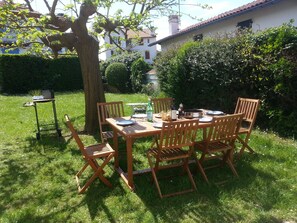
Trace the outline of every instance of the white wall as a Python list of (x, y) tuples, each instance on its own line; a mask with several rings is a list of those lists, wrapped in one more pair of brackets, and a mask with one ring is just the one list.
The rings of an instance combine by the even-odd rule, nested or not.
[[(155, 45), (150, 47), (148, 44), (156, 41), (156, 37), (152, 37), (148, 38), (143, 38), (143, 45), (138, 45), (131, 48), (132, 51), (136, 51), (140, 52), (146, 62), (151, 64), (153, 63), (153, 59), (156, 57), (157, 51), (157, 46)], [(105, 60), (111, 57), (112, 56), (111, 51), (112, 50), (106, 50), (99, 54), (99, 59), (101, 60)], [(145, 51), (149, 51), (150, 55), (150, 59), (145, 59)], [(105, 36), (104, 40), (100, 41), (101, 42), (105, 41), (106, 43), (110, 43), (109, 37)], [(121, 47), (125, 49), (126, 48), (126, 44), (125, 41), (122, 41), (121, 43)], [(119, 35), (115, 33), (111, 35), (113, 36), (117, 36)], [(124, 36), (121, 32), (121, 37), (125, 38), (124, 37)], [(115, 48), (116, 50), (116, 47)]]
[(231, 32), (236, 30), (238, 22), (244, 21), (250, 19), (253, 21), (252, 26), (253, 31), (257, 31), (266, 29), (272, 27), (276, 27), (281, 25), (284, 23), (288, 23), (291, 19), (295, 20), (293, 24), (295, 26), (297, 26), (297, 0), (285, 0), (274, 4), (270, 5), (264, 8), (259, 8), (255, 10), (245, 14), (227, 19), (197, 30), (188, 33), (167, 41), (161, 44), (162, 51), (165, 51), (169, 48), (183, 43), (192, 40), (194, 35), (199, 34), (203, 34), (204, 38), (208, 36), (215, 35), (219, 33), (226, 33)]
[[(151, 64), (153, 63), (153, 59), (156, 57), (157, 51), (156, 45), (149, 47), (148, 44), (156, 41), (156, 37), (152, 37), (154, 38), (143, 38), (143, 45), (138, 45), (134, 47), (130, 50), (135, 51), (136, 51), (140, 52), (144, 59), (147, 63)], [(150, 55), (150, 59), (146, 59), (145, 56), (145, 51), (149, 51)]]

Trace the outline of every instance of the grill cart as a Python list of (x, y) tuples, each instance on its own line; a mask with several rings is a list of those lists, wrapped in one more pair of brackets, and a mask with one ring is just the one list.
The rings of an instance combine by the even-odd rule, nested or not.
[[(53, 91), (47, 90), (43, 90), (42, 93), (42, 95), (38, 96), (34, 96), (32, 97), (33, 101), (31, 102), (27, 102), (23, 105), (26, 107), (34, 107), (36, 119), (37, 130), (36, 135), (36, 139), (39, 140), (41, 136), (41, 131), (48, 131), (55, 130), (60, 138), (61, 136), (61, 129), (59, 129), (57, 117), (55, 102), (54, 94)], [(52, 103), (53, 114), (54, 118), (54, 123), (52, 124), (46, 124), (40, 125), (39, 121), (37, 104), (42, 104), (44, 103)]]

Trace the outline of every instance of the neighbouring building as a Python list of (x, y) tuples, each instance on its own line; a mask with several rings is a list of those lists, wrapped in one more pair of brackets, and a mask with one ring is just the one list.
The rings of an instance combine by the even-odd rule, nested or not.
[(162, 51), (165, 51), (171, 47), (181, 44), (188, 41), (197, 41), (209, 36), (213, 36), (218, 34), (231, 33), (239, 29), (250, 28), (254, 31), (258, 31), (273, 27), (276, 27), (294, 20), (293, 25), (297, 25), (297, 0), (256, 0), (254, 1), (206, 20), (183, 29), (179, 31), (178, 22), (178, 17), (174, 16), (169, 18), (169, 28), (171, 32), (169, 36), (149, 44), (149, 46), (153, 46), (157, 44), (161, 44)]
[[(8, 35), (6, 36), (1, 39), (0, 46), (0, 54), (4, 54), (8, 53), (6, 51), (7, 49), (11, 49), (11, 47), (16, 41), (16, 33), (12, 32)], [(30, 46), (26, 46), (28, 47), (22, 47), (12, 49), (14, 50), (9, 50), (8, 54), (21, 54), (26, 52)], [(38, 17), (41, 15), (37, 12), (30, 12), (29, 15), (29, 17)], [(4, 6), (6, 4), (4, 1), (0, 1), (0, 8)], [(4, 32), (6, 29), (6, 27), (0, 27), (0, 32)], [(19, 7), (20, 11), (21, 10), (27, 9), (24, 7)], [(18, 10), (15, 10), (14, 13), (18, 13)]]
[(146, 73), (146, 79), (147, 83), (151, 83), (154, 89), (157, 89), (159, 87), (158, 82), (158, 78), (156, 72), (156, 70), (154, 69), (151, 70)]
[[(152, 31), (148, 29), (144, 29), (144, 30), (136, 32), (130, 30), (129, 29), (126, 35), (128, 36), (125, 38), (125, 33), (121, 31), (111, 33), (112, 39), (123, 49), (131, 51), (136, 51), (140, 52), (144, 59), (147, 63), (152, 64), (155, 57), (157, 53), (157, 50), (156, 45), (150, 46), (148, 45), (156, 41), (156, 34)], [(104, 42), (108, 44), (111, 44), (112, 47), (106, 50), (103, 51), (105, 52), (100, 53), (99, 58), (103, 60), (105, 60), (118, 53), (118, 48), (112, 41), (111, 39), (107, 34), (104, 38)]]

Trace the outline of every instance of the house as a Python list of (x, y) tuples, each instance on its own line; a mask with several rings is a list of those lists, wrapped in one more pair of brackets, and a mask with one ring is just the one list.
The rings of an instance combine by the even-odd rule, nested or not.
[(148, 45), (151, 46), (160, 44), (163, 52), (175, 45), (179, 45), (188, 41), (197, 41), (209, 36), (227, 33), (235, 33), (238, 29), (250, 28), (254, 31), (258, 31), (273, 27), (277, 27), (285, 23), (289, 23), (292, 19), (294, 20), (293, 25), (297, 25), (297, 0), (256, 0), (254, 1), (206, 20), (181, 30), (178, 29), (178, 18), (174, 17), (169, 18), (169, 24), (171, 32), (171, 35)]
[(100, 52), (99, 58), (104, 60), (110, 58), (112, 55), (117, 54), (118, 47), (115, 45), (113, 41), (115, 41), (122, 49), (132, 51), (136, 51), (140, 52), (144, 59), (147, 63), (152, 64), (155, 57), (157, 53), (157, 50), (156, 45), (152, 46), (149, 46), (149, 44), (156, 41), (156, 34), (152, 31), (148, 29), (144, 29), (141, 31), (135, 32), (131, 30), (128, 30), (126, 34), (123, 31), (119, 30), (118, 32), (114, 32), (110, 34), (112, 38), (110, 38), (107, 34), (104, 38), (104, 42), (108, 44), (111, 44), (112, 47), (108, 49), (101, 53)]
[(155, 89), (158, 89), (159, 86), (158, 81), (157, 73), (155, 69), (153, 69), (149, 71), (146, 74), (146, 79), (147, 83), (149, 83), (153, 85), (151, 86)]

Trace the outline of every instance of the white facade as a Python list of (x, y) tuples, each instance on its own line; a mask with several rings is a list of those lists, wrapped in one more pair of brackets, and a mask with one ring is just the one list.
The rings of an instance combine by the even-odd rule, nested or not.
[(175, 45), (179, 45), (185, 42), (193, 40), (195, 35), (202, 35), (203, 38), (220, 34), (228, 33), (232, 33), (238, 29), (238, 23), (249, 20), (253, 21), (252, 22), (252, 30), (255, 31), (263, 30), (268, 28), (280, 26), (284, 23), (289, 23), (291, 19), (295, 19), (293, 25), (297, 26), (297, 0), (279, 0), (261, 7), (255, 7), (254, 9), (250, 10), (247, 9), (245, 12), (240, 11), (237, 13), (233, 13), (231, 16), (221, 17), (221, 19), (210, 19), (205, 22), (198, 23), (192, 27), (194, 28), (189, 27), (180, 31), (180, 32), (174, 35), (167, 37), (156, 42), (156, 44), (160, 44), (163, 52), (169, 48)]
[[(142, 55), (146, 63), (152, 64), (153, 63), (153, 59), (156, 57), (157, 53), (157, 49), (156, 45), (150, 46), (148, 45), (156, 41), (156, 35), (150, 31), (146, 30), (139, 32), (139, 36), (134, 35), (128, 34), (128, 39), (132, 40), (132, 45), (127, 44), (124, 37), (124, 33), (120, 31), (116, 34), (115, 32), (111, 34), (112, 38), (117, 41), (117, 43), (122, 47), (120, 48), (126, 49), (131, 48), (129, 50), (133, 51), (137, 51)], [(112, 55), (117, 54), (117, 46), (113, 45), (111, 49), (103, 50), (99, 55), (100, 60), (105, 60), (111, 57)], [(109, 37), (105, 35), (104, 42), (108, 44), (112, 44)], [(136, 38), (142, 43), (134, 44), (133, 43), (136, 42)]]

